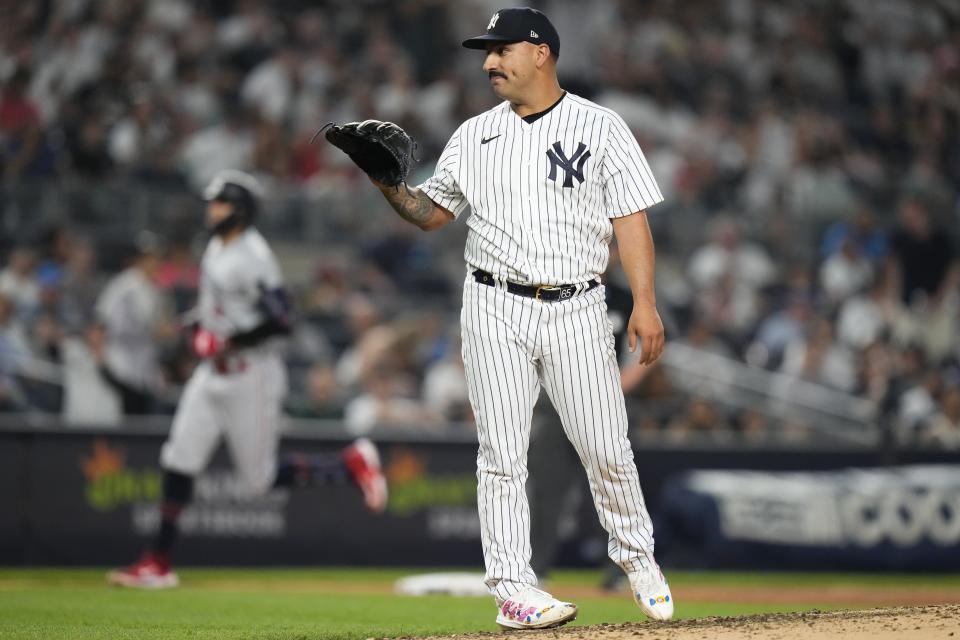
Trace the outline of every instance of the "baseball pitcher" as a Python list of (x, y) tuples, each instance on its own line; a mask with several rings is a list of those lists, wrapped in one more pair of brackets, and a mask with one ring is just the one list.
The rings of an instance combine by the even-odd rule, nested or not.
[(529, 507), (524, 489), (531, 417), (539, 390), (543, 385), (587, 473), (599, 519), (609, 535), (609, 557), (626, 572), (643, 613), (658, 620), (671, 618), (674, 605), (670, 590), (654, 558), (654, 537), (627, 434), (627, 419), (613, 337), (599, 277), (607, 268), (609, 243), (615, 234), (634, 299), (628, 330), (630, 349), (640, 346), (640, 363), (654, 363), (664, 347), (664, 334), (654, 297), (654, 247), (645, 212), (663, 198), (639, 145), (620, 115), (561, 89), (556, 74), (560, 38), (545, 14), (525, 7), (496, 11), (483, 35), (464, 41), (464, 47), (486, 51), (483, 68), (502, 104), (463, 123), (450, 137), (432, 177), (415, 189), (404, 184), (412, 142), (397, 125), (369, 120), (328, 129), (325, 136), (365, 170), (400, 216), (423, 230), (435, 230), (471, 211), (465, 254), (467, 266), (461, 315), (463, 354), (470, 398), (478, 429), (478, 499), (487, 584), (498, 605), (497, 623), (506, 628), (555, 627), (576, 618), (577, 607), (536, 588), (537, 578), (530, 565)]

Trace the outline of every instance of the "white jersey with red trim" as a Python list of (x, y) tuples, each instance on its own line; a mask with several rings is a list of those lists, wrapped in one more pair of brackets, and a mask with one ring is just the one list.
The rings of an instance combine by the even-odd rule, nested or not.
[(260, 305), (263, 289), (276, 289), (283, 285), (282, 273), (276, 258), (262, 234), (257, 229), (250, 227), (230, 243), (224, 244), (219, 236), (211, 238), (202, 258), (198, 308), (201, 326), (221, 337), (226, 337), (250, 330), (262, 323), (266, 318)]
[[(164, 468), (191, 476), (197, 475), (205, 468), (222, 437), (226, 441), (239, 476), (253, 493), (262, 493), (272, 484), (276, 474), (276, 458), (283, 400), (287, 392), (287, 371), (280, 353), (278, 340), (269, 340), (252, 348), (232, 349), (222, 356), (202, 361), (189, 379), (177, 408), (169, 438), (162, 449), (161, 462)], [(218, 236), (210, 241), (201, 262), (201, 280), (198, 309), (201, 326), (223, 339), (254, 329), (267, 319), (261, 305), (264, 289), (274, 290), (282, 286), (282, 274), (276, 258), (262, 235), (255, 228), (249, 228), (226, 245)]]

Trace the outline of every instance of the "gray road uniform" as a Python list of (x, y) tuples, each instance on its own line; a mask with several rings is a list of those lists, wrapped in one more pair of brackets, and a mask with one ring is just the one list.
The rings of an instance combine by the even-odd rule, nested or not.
[(229, 451), (240, 478), (255, 492), (265, 492), (274, 481), (282, 401), (287, 392), (287, 376), (278, 338), (268, 338), (246, 348), (239, 338), (283, 316), (282, 275), (276, 258), (262, 235), (252, 226), (226, 246), (219, 236), (211, 239), (202, 259), (198, 314), (201, 327), (222, 339), (231, 338), (232, 347), (223, 355), (201, 361), (187, 384), (176, 413), (170, 435), (162, 450), (161, 463), (165, 469), (193, 476), (205, 469), (222, 436), (226, 438)]

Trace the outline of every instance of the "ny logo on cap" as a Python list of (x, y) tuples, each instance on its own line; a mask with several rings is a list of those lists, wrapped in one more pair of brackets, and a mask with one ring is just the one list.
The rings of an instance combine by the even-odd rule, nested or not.
[[(584, 164), (591, 154), (584, 143), (580, 142), (576, 151), (572, 157), (568, 159), (562, 149), (561, 145), (559, 140), (552, 145), (552, 149), (547, 149), (546, 154), (551, 164), (550, 171), (547, 178), (556, 182), (558, 166), (563, 169), (565, 175), (562, 187), (572, 189), (574, 177), (581, 183), (585, 180), (583, 172)], [(576, 162), (576, 168), (573, 167)]]
[(499, 12), (496, 12), (492, 17), (487, 27), (487, 31), (494, 29), (497, 22), (499, 18)]

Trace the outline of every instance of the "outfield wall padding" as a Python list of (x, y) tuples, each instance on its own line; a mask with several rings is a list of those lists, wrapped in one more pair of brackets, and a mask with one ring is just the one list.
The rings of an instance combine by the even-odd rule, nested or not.
[[(272, 492), (252, 499), (234, 479), (225, 450), (218, 451), (208, 472), (197, 480), (196, 501), (184, 515), (183, 532), (175, 557), (180, 565), (260, 565), (483, 566), (475, 501), (476, 443), (465, 437), (444, 441), (394, 436), (379, 440), (392, 495), (385, 515), (367, 513), (355, 487), (343, 486)], [(41, 428), (0, 429), (0, 476), (5, 508), (0, 510), (0, 565), (114, 565), (132, 560), (145, 547), (157, 523), (161, 478), (158, 455), (165, 434), (155, 431)], [(868, 449), (833, 451), (797, 448), (782, 449), (640, 446), (634, 450), (648, 505), (662, 534), (657, 537), (665, 564), (718, 567), (716, 538), (721, 530), (715, 506), (684, 484), (695, 470), (818, 471), (879, 468), (891, 462), (889, 455)], [(558, 513), (555, 521), (534, 525), (560, 528), (558, 565), (586, 567), (601, 561), (607, 546), (581, 477), (569, 487), (568, 513)], [(763, 555), (748, 547), (744, 553), (724, 549), (721, 566), (747, 568), (795, 567), (787, 549), (766, 549)], [(880, 560), (891, 548), (878, 544), (876, 563), (862, 553), (847, 567), (841, 554), (805, 557), (803, 569), (890, 568)], [(281, 450), (334, 454), (347, 439), (314, 435), (284, 437)], [(960, 547), (934, 548), (914, 570), (957, 570), (960, 566)], [(897, 463), (956, 463), (956, 454), (902, 453)], [(951, 494), (946, 506), (960, 504), (960, 494)], [(782, 550), (785, 562), (775, 560)], [(956, 511), (944, 517), (960, 518)]]

